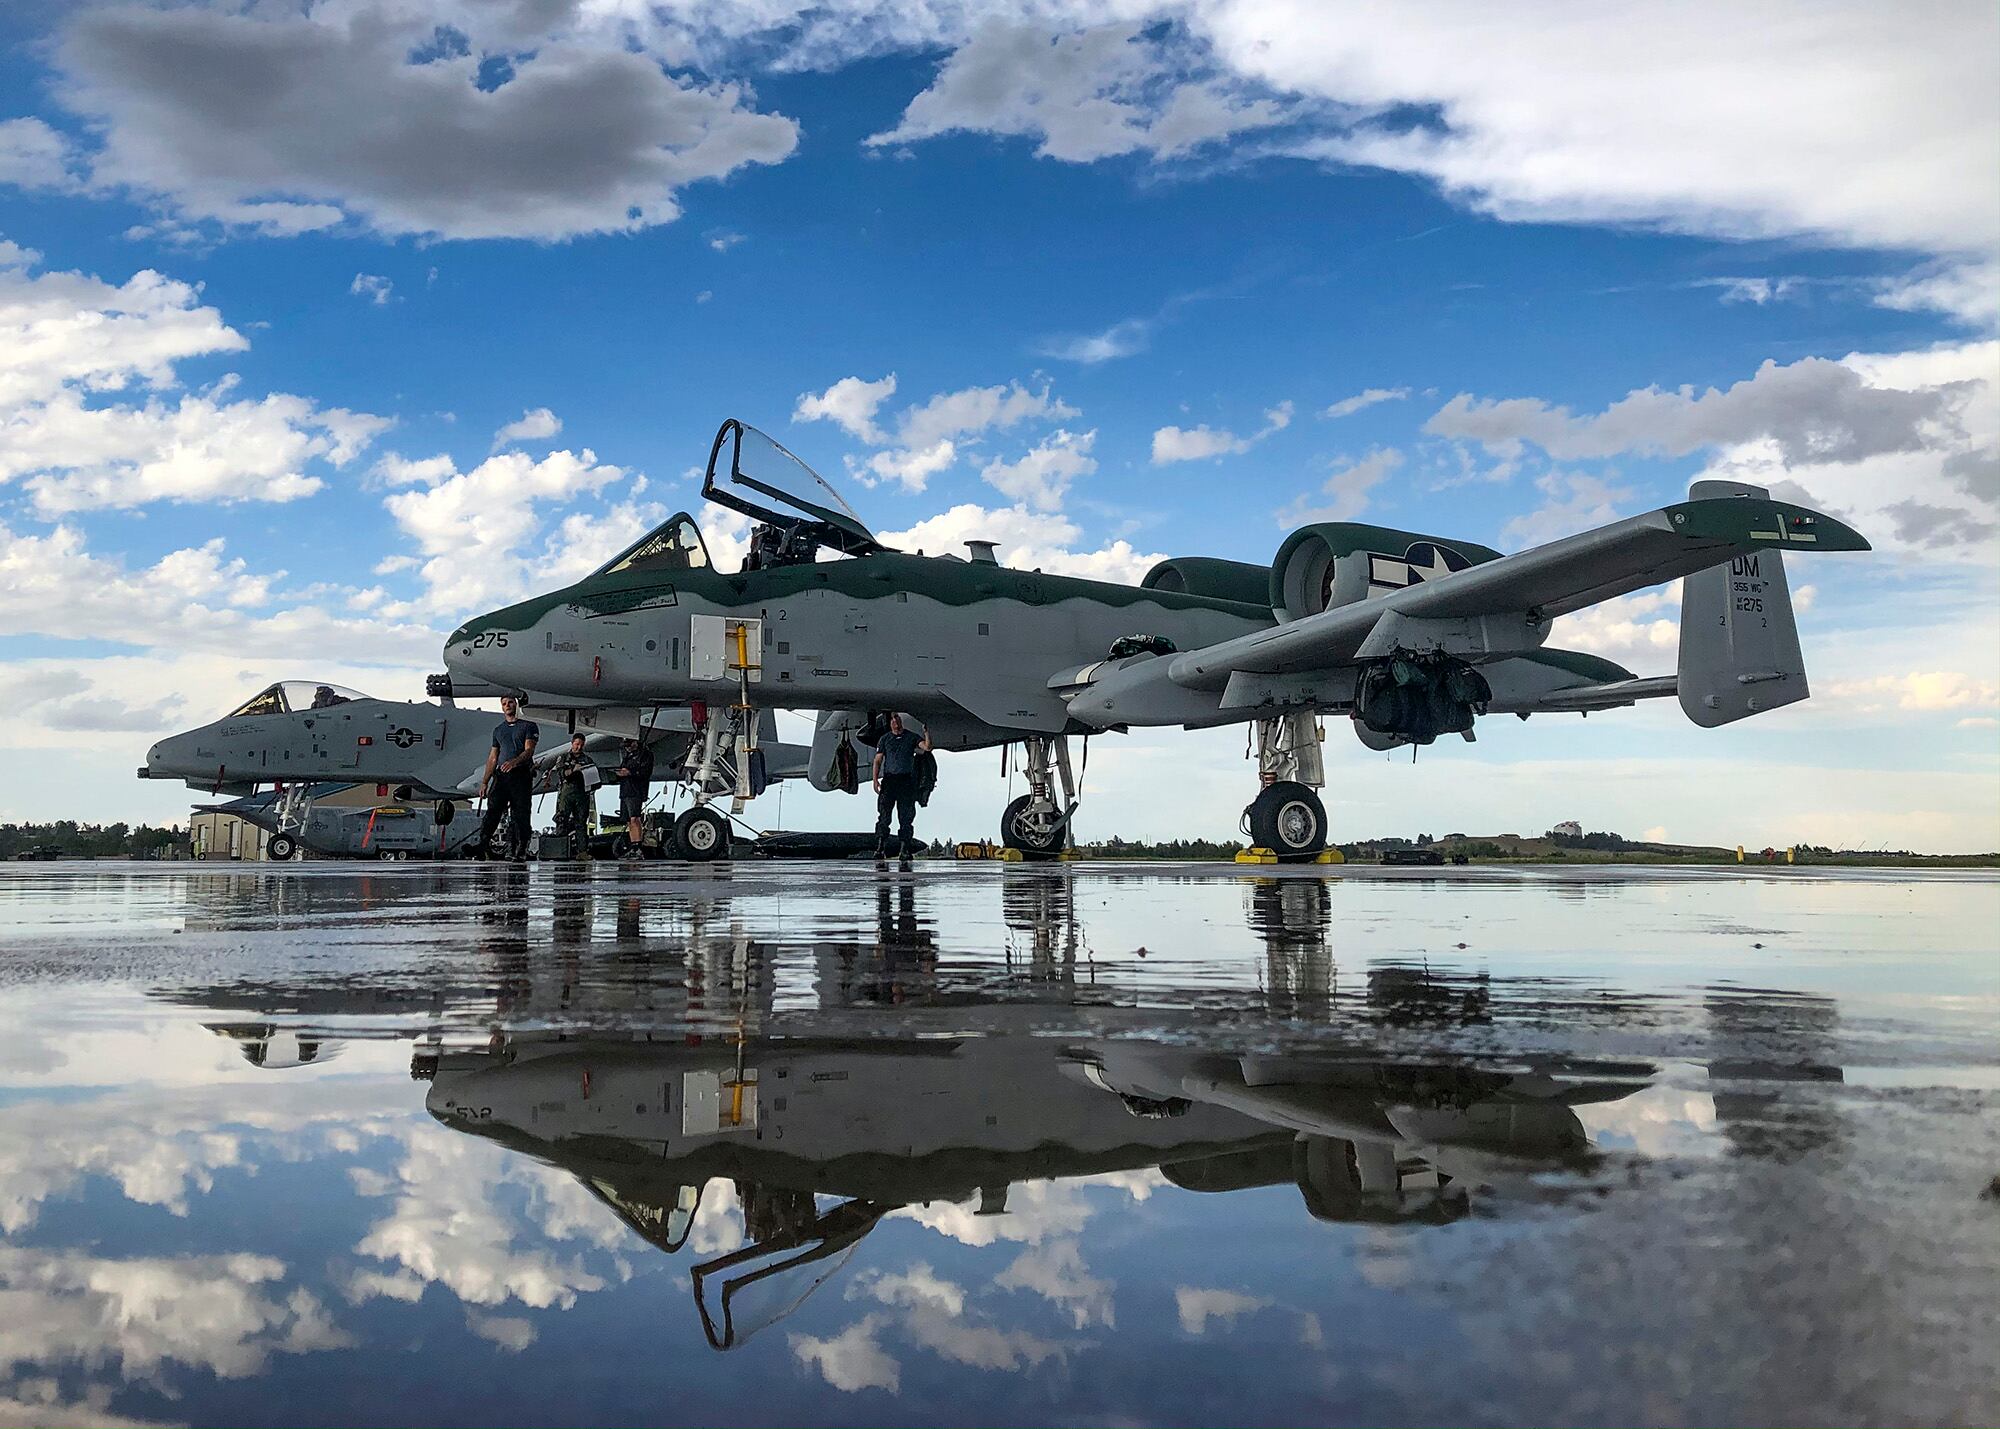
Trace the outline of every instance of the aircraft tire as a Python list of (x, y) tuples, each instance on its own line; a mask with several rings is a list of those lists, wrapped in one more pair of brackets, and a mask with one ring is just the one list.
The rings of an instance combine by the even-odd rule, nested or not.
[(1001, 819), (1001, 835), (1004, 846), (1026, 853), (1051, 856), (1063, 848), (1065, 829), (1060, 822), (1045, 827), (1024, 823), (1023, 818), (1032, 800), (1031, 795), (1021, 795), (1007, 806)]
[(1327, 818), (1323, 803), (1311, 788), (1295, 781), (1280, 781), (1262, 789), (1247, 811), (1253, 845), (1274, 851), (1282, 861), (1303, 861), (1313, 858), (1327, 846)]
[(288, 861), (296, 855), (297, 849), (296, 840), (291, 836), (283, 833), (273, 835), (266, 844), (266, 854), (269, 859), (277, 861)]
[(674, 841), (682, 857), (692, 861), (708, 861), (727, 856), (729, 848), (729, 826), (725, 819), (708, 806), (697, 806), (682, 813), (674, 825)]

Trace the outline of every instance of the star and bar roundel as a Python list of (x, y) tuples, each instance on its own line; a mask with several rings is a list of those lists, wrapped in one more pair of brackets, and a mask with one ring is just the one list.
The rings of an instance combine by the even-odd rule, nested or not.
[(1454, 549), (1431, 541), (1420, 541), (1411, 544), (1401, 557), (1372, 552), (1368, 554), (1370, 594), (1384, 593), (1428, 580), (1435, 580), (1470, 566), (1472, 562)]

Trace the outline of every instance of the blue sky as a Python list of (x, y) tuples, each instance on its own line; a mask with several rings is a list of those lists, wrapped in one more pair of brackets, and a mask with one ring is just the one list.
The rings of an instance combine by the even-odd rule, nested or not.
[[(2000, 624), (1996, 624), (2000, 107), (1989, 6), (1721, 9), (1697, 25), (1620, 7), (1496, 18), (1438, 6), (1393, 17), (1266, 2), (1016, 8), (414, 5), (407, 0), (326, 0), (318, 5), (27, 6), (0, 31), (0, 356), (0, 679), (29, 768), (0, 797), (0, 817), (171, 817), (181, 797), (128, 779), (151, 739), (209, 716), (266, 679), (326, 672), (379, 694), (413, 696), (462, 615), (582, 572), (694, 493), (687, 476), (725, 415), (763, 426), (843, 485), (870, 524), (930, 549), (990, 534), (1019, 562), (1134, 580), (1160, 554), (1267, 560), (1296, 520), (1328, 512), (1516, 548), (1675, 499), (1701, 473), (1753, 475), (1861, 525), (1880, 554), (1800, 565), (1814, 702), (1711, 735), (1660, 709), (1517, 726), (1394, 767), (1332, 733), (1344, 833), (1544, 827), (1558, 818), (1682, 838), (1990, 848), (2000, 843)], [(1245, 790), (1235, 739), (1139, 736), (1092, 759), (1100, 833), (1228, 832)], [(1672, 590), (1578, 617), (1557, 639), (1657, 674), (1673, 666)], [(947, 781), (939, 831), (980, 832), (999, 804), (985, 764)], [(1703, 796), (1752, 770), (1781, 775), (1749, 810)], [(854, 811), (799, 796), (785, 822), (840, 826)]]

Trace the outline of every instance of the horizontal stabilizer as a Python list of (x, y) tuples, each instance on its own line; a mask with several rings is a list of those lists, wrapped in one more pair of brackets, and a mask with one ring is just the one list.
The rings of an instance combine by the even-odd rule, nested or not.
[(1644, 699), (1671, 697), (1676, 694), (1677, 676), (1667, 675), (1569, 687), (1544, 694), (1537, 702), (1537, 708), (1555, 712), (1584, 712), (1626, 706)]

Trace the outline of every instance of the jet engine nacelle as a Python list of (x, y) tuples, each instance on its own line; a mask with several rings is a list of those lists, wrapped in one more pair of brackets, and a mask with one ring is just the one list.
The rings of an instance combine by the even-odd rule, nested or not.
[(1469, 566), (1500, 558), (1499, 551), (1474, 543), (1357, 523), (1335, 522), (1310, 525), (1295, 531), (1281, 546), (1270, 568), (1269, 601), (1277, 620), (1286, 623), (1370, 597), (1384, 595), (1422, 581), (1438, 579)]
[(1409, 745), (1413, 742), (1404, 735), (1376, 731), (1357, 719), (1349, 721), (1357, 737), (1364, 746), (1376, 752), (1386, 752)]

